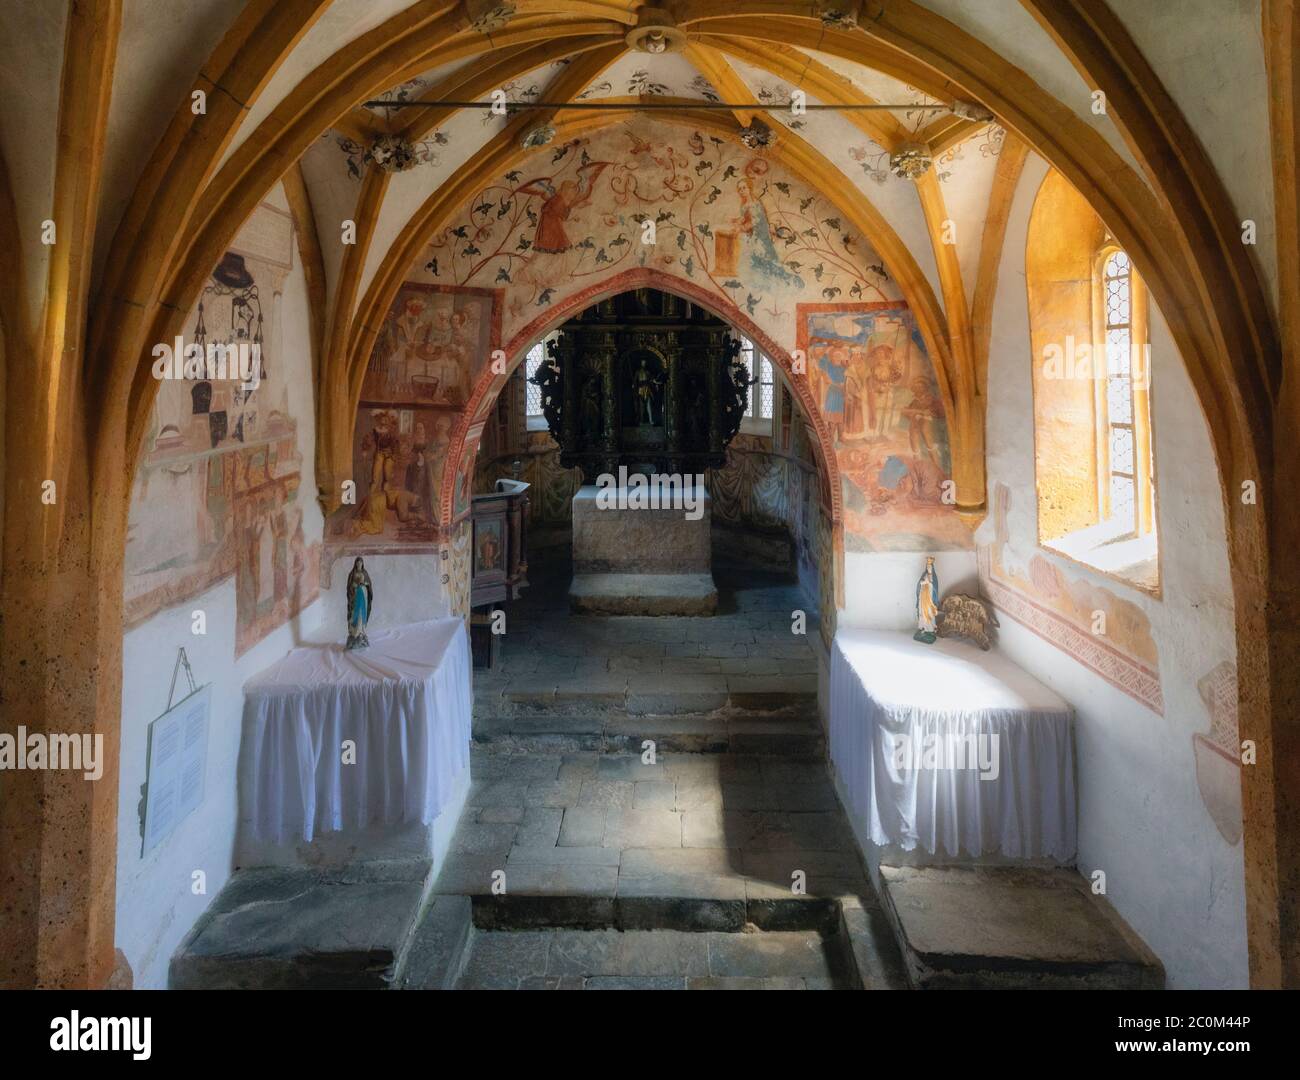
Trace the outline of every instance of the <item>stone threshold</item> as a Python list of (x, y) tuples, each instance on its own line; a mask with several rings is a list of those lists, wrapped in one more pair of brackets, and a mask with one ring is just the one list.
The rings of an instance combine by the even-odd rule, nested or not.
[[(687, 901), (680, 898), (643, 898), (651, 902), (630, 906), (579, 896), (438, 896), (421, 923), (401, 989), (903, 989), (907, 986), (882, 913), (874, 903), (852, 896), (720, 905), (713, 900)], [(538, 958), (549, 948), (550, 959)]]
[(595, 711), (570, 712), (556, 708), (543, 711), (519, 711), (505, 715), (476, 715), (473, 722), (473, 739), (476, 745), (491, 752), (516, 753), (572, 753), (641, 754), (645, 740), (653, 741), (660, 752), (717, 754), (774, 755), (820, 758), (824, 752), (824, 734), (818, 717), (805, 706), (780, 708), (762, 713), (731, 706), (705, 713), (677, 713), (666, 715), (629, 715), (625, 710), (612, 708)]
[(707, 573), (578, 573), (574, 575), (568, 594), (570, 609), (574, 614), (614, 616), (631, 615), (663, 617), (701, 617), (714, 615), (718, 607), (718, 593), (712, 575)]

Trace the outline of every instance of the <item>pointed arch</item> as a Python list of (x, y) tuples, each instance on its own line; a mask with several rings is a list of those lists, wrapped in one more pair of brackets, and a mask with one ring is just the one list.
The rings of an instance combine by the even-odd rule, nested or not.
[(836, 456), (830, 433), (810, 390), (807, 379), (795, 373), (793, 357), (734, 304), (730, 304), (683, 277), (650, 268), (633, 268), (563, 299), (520, 329), (502, 347), (508, 361), (504, 375), (496, 375), (487, 366), (473, 388), (453, 435), (444, 468), (441, 517), (444, 527), (453, 524), (454, 480), (469, 431), (486, 416), (507, 381), (524, 358), (529, 346), (572, 316), (603, 299), (639, 287), (657, 288), (694, 303), (733, 325), (778, 365), (815, 432), (820, 468), (824, 471), (831, 497), (831, 520), (837, 535), (842, 526), (842, 497)]

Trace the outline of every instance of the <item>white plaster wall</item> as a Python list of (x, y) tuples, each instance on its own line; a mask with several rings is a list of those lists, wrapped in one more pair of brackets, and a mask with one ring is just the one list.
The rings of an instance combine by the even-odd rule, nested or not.
[[(1240, 217), (1257, 221), (1257, 263), (1276, 302), (1277, 290), (1276, 245), (1266, 75), (1263, 55), (1260, 0), (1111, 0), (1110, 6), (1171, 95), (1218, 172)], [(1113, 118), (1091, 113), (1091, 89), (1029, 12), (1015, 0), (919, 0), (925, 6), (972, 34), (1026, 73), (1097, 131), (1145, 178)]]
[[(232, 873), (237, 820), (237, 767), (241, 733), (244, 681), (288, 652), (321, 618), (322, 602), (315, 602), (293, 623), (280, 627), (235, 661), (236, 591), (233, 576), (200, 595), (160, 614), (124, 636), (116, 920), (116, 943), (131, 964), (135, 989), (165, 989), (169, 957)], [(140, 803), (145, 776), (149, 724), (165, 710), (172, 670), (179, 646), (184, 646), (199, 684), (213, 684), (204, 795), (201, 805), (146, 857), (141, 855)], [(199, 637), (191, 633), (191, 611), (205, 611), (208, 634)], [(194, 871), (202, 871), (206, 878), (204, 893), (192, 892)], [(177, 701), (185, 694), (184, 673), (178, 679)]]
[[(1105, 137), (1114, 150), (1145, 179), (1126, 143), (1110, 117), (1092, 113), (1092, 87), (1086, 83), (1047, 32), (1018, 0), (919, 0), (920, 4), (957, 26), (1027, 74), (1041, 87)], [(1112, 9), (1137, 6), (1171, 8), (1179, 5), (1168, 0), (1112, 0)]]
[[(124, 635), (116, 920), (116, 943), (132, 967), (135, 988), (165, 988), (168, 962), (182, 938), (224, 884), (233, 869), (237, 823), (237, 766), (241, 732), (243, 683), (318, 630), (327, 604), (322, 597), (235, 660), (236, 587), (233, 575), (206, 591), (162, 612)], [(200, 806), (148, 855), (141, 857), (140, 802), (146, 767), (148, 725), (164, 711), (178, 647), (184, 646), (199, 684), (213, 684), (204, 798)], [(306, 544), (320, 542), (324, 523), (314, 493), (315, 418), (306, 281), (294, 245), (294, 265), (284, 283), (278, 342), (271, 353), (279, 363), (292, 365), (294, 375), (288, 380), (289, 410), (298, 422), (298, 443), (302, 456), (302, 482), (299, 495)], [(190, 620), (195, 609), (206, 613), (206, 635), (193, 635)], [(192, 893), (193, 872), (202, 870), (206, 878), (204, 893)], [(284, 196), (278, 185), (267, 200), (284, 208)], [(178, 680), (177, 701), (185, 694), (184, 674)]]
[[(437, 553), (415, 555), (363, 555), (364, 564), (371, 578), (374, 595), (373, 613), (368, 625), (372, 630), (448, 616), (450, 612), (446, 589), (441, 582), (441, 575), (450, 573), (451, 560), (443, 561)], [(321, 589), (324, 632), (340, 641), (346, 640), (347, 611), (346, 584), (355, 556), (340, 556), (334, 563), (329, 589)]]
[[(1004, 614), (997, 647), (1071, 702), (1075, 709), (1079, 803), (1079, 870), (1105, 872), (1109, 900), (1165, 963), (1170, 988), (1246, 987), (1248, 981), (1242, 848), (1223, 839), (1202, 801), (1197, 784), (1192, 736), (1209, 730), (1209, 717), (1197, 691), (1196, 681), (1222, 661), (1235, 659), (1234, 614), (1220, 489), (1208, 429), (1164, 319), (1151, 307), (1153, 425), (1163, 598), (1156, 599), (1036, 549), (1071, 578), (1085, 577), (1143, 608), (1157, 645), (1165, 708), (1159, 716)], [(1024, 255), (1030, 210), (1046, 167), (1031, 156), (1013, 204), (995, 304), (989, 378), (987, 434), (989, 487), (1003, 482), (1011, 489), (1010, 537), (1018, 552), (1033, 553), (1037, 547), (1032, 400)], [(976, 536), (983, 544), (993, 540), (991, 519)]]
[[(846, 552), (844, 557), (845, 606), (839, 615), (837, 625), (912, 631), (916, 630), (916, 584), (925, 568), (926, 552), (884, 552), (874, 553)], [(941, 596), (953, 591), (978, 595), (976, 552), (972, 551), (942, 551), (933, 553)]]

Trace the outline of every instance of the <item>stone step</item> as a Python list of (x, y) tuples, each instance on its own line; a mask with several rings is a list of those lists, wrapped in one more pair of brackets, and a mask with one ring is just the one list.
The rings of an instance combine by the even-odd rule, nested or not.
[(570, 609), (574, 614), (608, 616), (632, 615), (662, 617), (680, 616), (689, 617), (712, 616), (718, 608), (718, 594), (712, 575), (705, 573), (580, 573), (574, 575), (568, 594)]
[(474, 711), (476, 716), (504, 717), (537, 715), (652, 716), (705, 715), (727, 709), (749, 713), (797, 712), (816, 717), (817, 681), (816, 674), (756, 674), (603, 672), (579, 676), (557, 673), (537, 673), (479, 680), (475, 688)]
[(669, 930), (543, 930), (474, 932), (459, 989), (620, 989), (643, 990), (730, 989), (853, 989), (861, 986), (849, 949), (839, 931), (824, 933), (815, 930), (694, 933)]
[(473, 738), (477, 746), (514, 752), (640, 754), (647, 740), (654, 742), (658, 752), (679, 753), (779, 755), (820, 757), (824, 752), (824, 734), (819, 720), (805, 709), (758, 713), (748, 710), (727, 709), (705, 714), (682, 713), (673, 715), (634, 716), (618, 711), (568, 713), (557, 709), (500, 715), (474, 714)]
[(415, 860), (400, 862), (370, 862), (331, 871), (302, 868), (262, 868), (237, 871), (179, 946), (170, 963), (169, 982), (172, 989), (384, 989), (399, 984), (413, 932), (430, 886), (428, 861)]
[(1165, 975), (1158, 959), (1103, 898), (1093, 895), (1086, 881), (1075, 871), (997, 867), (881, 867), (883, 906), (896, 934), (911, 986), (920, 989), (1162, 989)]
[[(729, 929), (706, 926), (685, 927), (642, 921), (630, 927), (594, 920), (586, 924), (502, 921), (502, 909), (480, 903), (461, 896), (439, 896), (429, 905), (415, 933), (399, 989), (589, 989), (610, 988), (679, 989), (907, 989), (906, 977), (883, 912), (870, 897), (843, 896), (836, 900), (787, 907), (785, 919), (760, 918)], [(615, 979), (654, 980), (615, 986)], [(683, 986), (661, 981), (670, 979), (696, 980)]]

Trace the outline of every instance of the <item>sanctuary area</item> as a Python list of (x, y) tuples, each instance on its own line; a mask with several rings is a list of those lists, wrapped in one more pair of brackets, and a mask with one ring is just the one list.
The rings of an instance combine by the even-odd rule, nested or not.
[(147, 989), (1217, 989), (1300, 987), (1300, 390), (1297, 0), (664, 0), (0, 0), (0, 252), (0, 987)]

